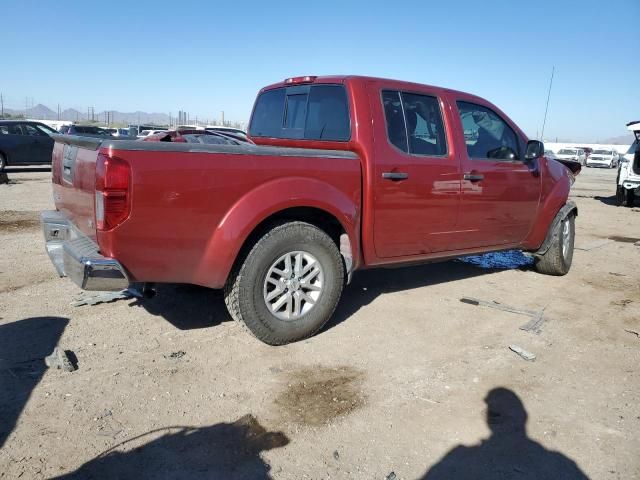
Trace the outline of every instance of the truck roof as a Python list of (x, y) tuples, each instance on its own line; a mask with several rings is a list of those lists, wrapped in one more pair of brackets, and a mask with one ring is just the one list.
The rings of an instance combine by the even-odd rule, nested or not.
[[(261, 89), (260, 92), (271, 89), (295, 84), (289, 80), (300, 79), (302, 84), (315, 84), (330, 83), (343, 84), (351, 82), (382, 81), (397, 85), (401, 89), (422, 88), (426, 87), (438, 91), (456, 94), (463, 96), (472, 97), (480, 99), (478, 96), (465, 92), (437, 86), (386, 78), (355, 75), (331, 75), (327, 76), (307, 76), (291, 77), (282, 81), (267, 86)], [(301, 79), (309, 79), (309, 81), (304, 81)]]

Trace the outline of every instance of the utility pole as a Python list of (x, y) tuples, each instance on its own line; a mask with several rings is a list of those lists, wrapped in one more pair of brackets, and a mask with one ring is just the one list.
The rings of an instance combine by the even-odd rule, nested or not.
[(224, 113), (224, 111), (221, 111), (221, 125), (224, 126), (225, 126)]
[(3, 96), (0, 92), (0, 118), (4, 118), (4, 105)]
[(60, 105), (58, 102), (57, 107), (57, 119), (59, 122), (60, 118)]

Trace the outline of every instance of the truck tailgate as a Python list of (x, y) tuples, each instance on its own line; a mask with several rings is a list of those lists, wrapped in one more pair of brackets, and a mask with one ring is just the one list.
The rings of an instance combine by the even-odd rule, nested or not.
[(99, 147), (104, 139), (62, 135), (53, 135), (55, 142), (52, 157), (52, 171), (53, 193), (56, 208), (81, 232), (92, 240), (96, 241), (95, 194), (95, 173)]

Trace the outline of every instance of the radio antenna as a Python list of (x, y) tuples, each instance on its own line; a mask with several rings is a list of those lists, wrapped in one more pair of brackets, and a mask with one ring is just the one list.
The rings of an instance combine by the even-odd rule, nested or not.
[(547, 116), (550, 97), (551, 90), (553, 81), (555, 66), (553, 66), (551, 75), (546, 104), (545, 111), (540, 138), (541, 142), (543, 140), (544, 136), (544, 132)]

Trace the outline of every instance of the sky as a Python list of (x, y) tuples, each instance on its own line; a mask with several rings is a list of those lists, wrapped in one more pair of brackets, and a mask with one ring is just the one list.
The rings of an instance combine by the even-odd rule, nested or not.
[(129, 111), (166, 112), (189, 111), (190, 117), (219, 118), (223, 109), (227, 120), (247, 122), (258, 89), (291, 76), (345, 74), (370, 75), (441, 86), (469, 92), (488, 99), (502, 109), (532, 138), (538, 136), (542, 127), (551, 72), (555, 68), (544, 138), (587, 142), (626, 134), (625, 123), (640, 119), (640, 61), (636, 53), (640, 42), (640, 0), (528, 0), (468, 0), (380, 2), (343, 0), (227, 2), (145, 0), (96, 2), (69, 0), (61, 2), (0, 0), (0, 42), (3, 46), (0, 61), (0, 89), (7, 108), (24, 108), (25, 102), (42, 103), (55, 110), (58, 103), (64, 108)]

